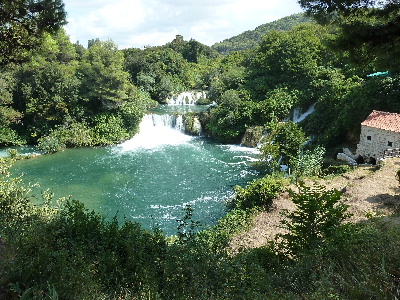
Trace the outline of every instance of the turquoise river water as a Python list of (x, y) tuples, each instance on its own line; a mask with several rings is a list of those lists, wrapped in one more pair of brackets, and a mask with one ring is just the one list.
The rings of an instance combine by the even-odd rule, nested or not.
[(199, 221), (204, 225), (210, 225), (224, 215), (226, 202), (232, 194), (232, 188), (236, 185), (243, 185), (259, 175), (248, 162), (254, 161), (256, 156), (254, 149), (231, 145), (225, 145), (209, 141), (205, 138), (185, 135), (176, 118), (170, 115), (151, 114), (145, 116), (140, 127), (140, 132), (132, 139), (120, 144), (108, 147), (73, 149), (18, 162), (12, 169), (14, 175), (24, 173), (23, 180), (28, 183), (40, 182), (40, 187), (33, 190), (39, 196), (41, 191), (50, 188), (56, 198), (69, 195), (85, 204), (87, 208), (111, 218), (117, 215), (120, 220), (126, 219), (139, 222), (146, 228), (158, 227), (168, 234), (175, 234), (178, 224), (176, 220), (184, 216), (183, 208), (189, 203), (194, 210), (194, 220)]

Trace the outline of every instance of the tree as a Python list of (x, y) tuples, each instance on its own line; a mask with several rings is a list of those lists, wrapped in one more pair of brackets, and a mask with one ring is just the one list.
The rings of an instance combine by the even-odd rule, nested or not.
[(111, 41), (102, 42), (97, 40), (85, 53), (83, 62), (79, 65), (79, 72), (83, 75), (80, 96), (88, 103), (88, 107), (92, 112), (96, 113), (113, 110), (125, 100), (128, 100), (133, 87), (128, 78), (128, 73), (123, 70), (123, 54), (118, 50), (116, 45)]
[(302, 92), (298, 94), (299, 105), (309, 106), (318, 99), (318, 89), (315, 88), (312, 83), (319, 78), (325, 78), (325, 70), (331, 68), (337, 57), (327, 47), (325, 42), (331, 40), (332, 36), (328, 29), (316, 24), (303, 24), (288, 32), (272, 31), (265, 35), (259, 46), (255, 52), (255, 56), (252, 60), (250, 71), (249, 80), (246, 85), (252, 92), (253, 98), (261, 100), (265, 99), (268, 93), (277, 88), (284, 87)]
[(238, 142), (240, 135), (244, 133), (246, 128), (246, 124), (243, 120), (243, 117), (246, 112), (245, 102), (240, 100), (240, 96), (238, 92), (234, 90), (228, 90), (220, 97), (220, 101), (219, 106), (211, 110), (210, 115), (210, 121), (207, 125), (207, 129), (209, 130), (213, 137), (221, 141), (226, 142)]
[(21, 144), (25, 143), (18, 137), (18, 135), (12, 127), (21, 122), (22, 114), (13, 108), (13, 94), (15, 90), (17, 82), (15, 76), (15, 70), (10, 68), (6, 68), (0, 72), (0, 146), (15, 144)]
[(267, 164), (270, 168), (274, 168), (280, 163), (287, 163), (291, 157), (295, 157), (302, 148), (307, 139), (304, 133), (300, 127), (292, 122), (290, 120), (289, 122), (271, 123), (266, 126), (268, 134), (264, 138), (262, 141), (262, 146), (260, 147), (261, 155), (261, 161)]
[(291, 212), (287, 211), (283, 214), (287, 217), (281, 222), (288, 233), (281, 235), (284, 239), (283, 244), (286, 249), (291, 255), (298, 256), (320, 248), (332, 237), (343, 221), (351, 215), (347, 211), (348, 206), (341, 201), (341, 192), (334, 190), (327, 190), (322, 186), (309, 187), (300, 182), (299, 188), (299, 192), (290, 191), (291, 198), (296, 207), (295, 211)]
[(1, 1), (0, 6), (0, 65), (4, 65), (10, 62), (23, 60), (27, 58), (27, 51), (35, 48), (39, 46), (43, 39), (43, 33), (48, 32), (52, 33), (57, 31), (62, 26), (66, 24), (66, 14), (62, 0), (15, 0), (11, 1)]
[(341, 31), (339, 36), (335, 43), (335, 47), (349, 52), (352, 59), (359, 64), (364, 64), (373, 63), (376, 67), (387, 70), (396, 71), (399, 69), (400, 65), (398, 58), (400, 54), (400, 4), (398, 0), (354, 0), (350, 1), (344, 0), (298, 0), (301, 6), (310, 15), (314, 16), (322, 24), (333, 23), (339, 27)]
[(39, 137), (48, 133), (56, 125), (62, 124), (73, 119), (78, 119), (82, 117), (82, 107), (79, 103), (79, 92), (80, 82), (75, 73), (77, 68), (72, 65), (66, 65), (55, 62), (48, 62), (44, 61), (39, 69), (35, 63), (26, 64), (20, 69), (19, 76), (18, 93), (14, 101), (19, 111), (23, 112), (24, 116), (23, 121), (23, 125), (31, 137)]

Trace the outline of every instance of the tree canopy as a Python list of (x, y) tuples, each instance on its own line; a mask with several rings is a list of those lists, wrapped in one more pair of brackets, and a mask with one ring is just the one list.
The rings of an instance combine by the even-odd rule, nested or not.
[(11, 1), (1, 1), (0, 6), (0, 66), (14, 61), (18, 61), (26, 58), (27, 51), (39, 46), (42, 42), (44, 32), (56, 32), (62, 26), (66, 24), (66, 14), (62, 0), (15, 0)]
[(216, 50), (220, 53), (226, 55), (231, 53), (235, 51), (238, 51), (255, 48), (261, 41), (263, 36), (269, 32), (273, 30), (284, 31), (290, 31), (296, 26), (300, 24), (314, 21), (303, 13), (300, 13), (289, 16), (283, 18), (272, 22), (261, 25), (257, 27), (253, 30), (248, 30), (236, 36), (226, 39), (221, 42), (215, 44), (211, 47)]
[(360, 65), (372, 64), (381, 70), (398, 71), (400, 66), (399, 56), (400, 52), (400, 4), (398, 0), (333, 0), (299, 0), (300, 5), (305, 9), (308, 14), (313, 16), (321, 23), (332, 23), (340, 28), (340, 34), (334, 45), (337, 49), (348, 51), (352, 59)]

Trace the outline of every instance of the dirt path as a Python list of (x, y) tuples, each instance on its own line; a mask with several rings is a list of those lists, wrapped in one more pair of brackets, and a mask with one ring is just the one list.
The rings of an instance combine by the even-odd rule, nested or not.
[[(382, 215), (386, 215), (400, 211), (400, 192), (399, 183), (395, 177), (396, 172), (400, 167), (400, 158), (392, 158), (386, 160), (383, 166), (380, 168), (368, 166), (361, 166), (351, 172), (329, 179), (319, 179), (315, 181), (308, 181), (307, 186), (316, 183), (326, 186), (329, 189), (337, 189), (344, 192), (343, 200), (349, 205), (349, 212), (353, 214), (350, 221), (357, 222), (366, 219), (371, 216)], [(280, 222), (283, 217), (281, 213), (283, 209), (290, 210), (294, 209), (294, 205), (290, 200), (287, 192), (284, 192), (275, 200), (273, 206), (269, 212), (261, 212), (255, 218), (253, 226), (246, 232), (237, 236), (232, 240), (231, 245), (233, 251), (242, 248), (260, 247), (273, 240), (276, 234), (284, 232), (280, 226)]]

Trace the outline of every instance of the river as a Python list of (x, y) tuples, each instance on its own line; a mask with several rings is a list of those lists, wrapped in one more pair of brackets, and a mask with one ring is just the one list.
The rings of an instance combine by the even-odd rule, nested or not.
[(50, 188), (56, 198), (69, 195), (85, 204), (87, 208), (111, 218), (116, 215), (121, 220), (126, 219), (139, 222), (146, 228), (158, 227), (167, 234), (176, 234), (177, 220), (184, 215), (183, 208), (189, 203), (194, 210), (194, 219), (204, 225), (212, 225), (225, 214), (226, 201), (233, 195), (232, 188), (236, 185), (244, 185), (259, 175), (248, 162), (254, 161), (256, 156), (254, 149), (213, 142), (202, 136), (191, 136), (184, 134), (176, 120), (172, 122), (172, 115), (158, 113), (146, 115), (140, 126), (140, 133), (124, 143), (107, 147), (70, 149), (51, 155), (45, 155), (32, 159), (19, 161), (12, 170), (15, 175), (23, 173), (24, 182), (39, 182), (41, 186), (33, 191), (39, 196), (41, 191)]

